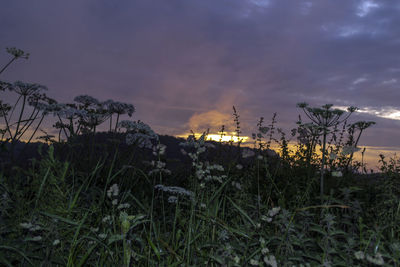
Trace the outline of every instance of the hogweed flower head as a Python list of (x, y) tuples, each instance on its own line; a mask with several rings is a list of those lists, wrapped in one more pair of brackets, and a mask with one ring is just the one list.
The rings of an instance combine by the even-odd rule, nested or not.
[(28, 59), (30, 54), (29, 53), (25, 53), (23, 50), (19, 49), (18, 49), (15, 47), (7, 47), (6, 50), (6, 52), (10, 54), (16, 58), (21, 58)]
[(43, 91), (48, 90), (46, 86), (34, 83), (25, 83), (21, 81), (15, 81), (10, 89), (18, 94), (22, 96), (29, 96), (34, 94), (35, 93), (39, 93)]

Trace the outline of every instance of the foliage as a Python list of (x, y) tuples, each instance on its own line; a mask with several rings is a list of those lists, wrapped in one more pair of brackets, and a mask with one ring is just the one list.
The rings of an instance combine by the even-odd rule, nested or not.
[[(339, 120), (342, 113), (334, 110), (328, 105), (319, 110), (301, 105), (313, 123), (299, 123), (289, 136), (281, 129), (276, 127), (276, 113), (267, 127), (261, 117), (253, 135), (254, 149), (231, 143), (218, 143), (207, 141), (207, 131), (199, 139), (192, 135), (185, 140), (172, 140), (159, 136), (148, 125), (139, 121), (119, 121), (119, 114), (133, 115), (133, 106), (121, 104), (114, 105), (112, 101), (101, 102), (90, 96), (75, 97), (75, 104), (53, 104), (58, 107), (52, 111), (59, 119), (58, 129), (68, 139), (64, 142), (53, 140), (47, 150), (42, 149), (40, 158), (31, 160), (31, 164), (23, 168), (17, 160), (0, 172), (0, 264), (6, 266), (368, 266), (377, 265), (398, 266), (400, 262), (400, 223), (399, 160), (381, 158), (381, 173), (374, 176), (363, 174), (363, 166), (352, 160), (362, 133), (373, 122), (357, 122), (352, 124)], [(317, 179), (320, 178), (321, 168), (325, 170), (326, 186), (323, 196), (319, 194)], [(96, 126), (110, 118), (110, 127), (108, 133), (96, 133)], [(234, 120), (237, 136), (241, 133), (238, 111), (234, 109)], [(24, 128), (24, 121), (19, 128), (6, 128), (10, 138)], [(288, 145), (293, 139), (298, 141), (293, 152)], [(273, 143), (279, 146), (277, 152), (270, 149)], [(117, 114), (115, 125), (111, 122), (112, 114)], [(323, 146), (322, 155), (316, 152), (318, 146)], [(165, 146), (162, 140), (172, 143)], [(25, 54), (15, 51), (20, 57)]]

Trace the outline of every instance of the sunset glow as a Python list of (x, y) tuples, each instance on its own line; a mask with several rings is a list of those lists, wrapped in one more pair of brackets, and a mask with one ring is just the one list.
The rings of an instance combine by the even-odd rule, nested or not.
[[(221, 136), (221, 134), (208, 134), (206, 138), (206, 140), (210, 141), (223, 142), (230, 142), (237, 143), (240, 141), (243, 143), (247, 142), (248, 139), (249, 141), (249, 137), (247, 136), (240, 136), (239, 138), (231, 133), (231, 135), (225, 135)], [(181, 138), (186, 138), (193, 134), (184, 134), (180, 135), (175, 136)], [(200, 133), (195, 133), (195, 137), (197, 138), (201, 137), (202, 134)]]

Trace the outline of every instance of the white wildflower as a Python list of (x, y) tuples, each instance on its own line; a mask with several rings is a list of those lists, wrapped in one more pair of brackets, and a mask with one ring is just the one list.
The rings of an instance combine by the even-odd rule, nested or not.
[(264, 262), (268, 265), (273, 267), (277, 267), (277, 263), (276, 259), (274, 255), (268, 255), (270, 256), (265, 256), (264, 258)]
[(99, 228), (98, 227), (96, 228), (90, 227), (90, 231), (94, 232), (98, 232)]
[(29, 229), (34, 226), (30, 223), (20, 223), (20, 226), (25, 229)]
[(128, 203), (122, 203), (124, 204), (119, 204), (117, 208), (117, 209), (121, 210), (122, 209), (126, 209), (130, 208), (130, 204)]
[(256, 259), (251, 259), (250, 261), (250, 265), (257, 266), (259, 266), (259, 261), (255, 260)]
[(277, 214), (278, 214), (281, 209), (280, 207), (276, 207), (272, 208), (272, 209), (268, 211), (268, 216), (273, 217)]
[(233, 259), (236, 264), (239, 264), (240, 263), (240, 259), (236, 254), (235, 257)]
[(262, 254), (266, 254), (269, 253), (269, 249), (267, 248), (263, 248), (261, 251)]
[(33, 226), (28, 230), (30, 231), (34, 232), (32, 231), (37, 231), (41, 230), (41, 227), (39, 225), (35, 225)]
[(200, 208), (206, 209), (204, 208), (206, 208), (206, 204), (204, 203), (200, 203)]
[(108, 215), (106, 216), (102, 219), (103, 224), (104, 223), (111, 222), (111, 216)]
[(163, 191), (168, 193), (173, 194), (184, 196), (189, 196), (187, 197), (193, 198), (194, 194), (193, 192), (185, 189), (181, 187), (173, 186), (166, 186), (159, 184), (155, 186), (155, 189)]
[(170, 203), (177, 203), (178, 201), (178, 197), (174, 196), (169, 196), (168, 201)]
[(107, 192), (107, 195), (110, 199), (113, 195), (115, 197), (119, 195), (119, 188), (117, 184), (113, 184), (109, 189)]
[(358, 251), (354, 253), (354, 255), (357, 260), (361, 260), (365, 259), (365, 255), (363, 251)]
[(232, 187), (233, 185), (236, 189), (241, 190), (242, 188), (241, 189), (241, 184), (237, 182), (232, 182)]
[(60, 240), (58, 239), (57, 239), (53, 241), (52, 245), (55, 246), (59, 244), (60, 244)]
[(31, 241), (41, 241), (42, 239), (42, 237), (40, 236), (36, 236), (32, 238)]
[(241, 164), (237, 164), (236, 167), (239, 171), (240, 170), (244, 168), (243, 167)]
[(97, 236), (101, 239), (105, 239), (107, 236), (107, 234), (103, 233), (101, 234), (100, 234)]
[(376, 253), (374, 257), (373, 257), (369, 255), (366, 256), (367, 261), (368, 261), (374, 264), (379, 265), (383, 265), (384, 263), (383, 257), (382, 257), (381, 253)]
[(166, 150), (166, 146), (162, 144), (158, 144), (155, 146), (153, 146), (153, 155), (155, 156), (160, 155), (164, 155)]
[(112, 200), (112, 205), (115, 206), (118, 204), (118, 200), (117, 199), (113, 199), (115, 200)]

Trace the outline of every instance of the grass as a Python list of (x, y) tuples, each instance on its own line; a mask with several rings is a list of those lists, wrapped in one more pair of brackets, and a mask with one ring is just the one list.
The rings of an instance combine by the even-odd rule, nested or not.
[[(263, 126), (263, 117), (257, 124), (253, 149), (229, 142), (219, 143), (207, 141), (205, 132), (199, 139), (191, 135), (179, 145), (162, 146), (160, 137), (142, 122), (117, 121), (124, 110), (115, 110), (116, 106), (134, 109), (130, 106), (108, 101), (106, 109), (101, 101), (86, 96), (77, 98), (75, 104), (56, 104), (50, 101), (43, 107), (31, 102), (33, 110), (37, 109), (40, 120), (50, 112), (58, 116), (59, 141), (48, 135), (43, 138), (51, 144), (46, 150), (44, 145), (39, 151), (40, 156), (32, 159), (29, 164), (18, 159), (22, 152), (12, 151), (18, 147), (14, 137), (22, 138), (21, 126), (12, 127), (8, 105), (1, 109), (8, 123), (2, 134), (3, 159), (12, 152), (13, 162), (3, 161), (0, 176), (0, 265), (5, 266), (375, 266), (400, 266), (400, 161), (396, 158), (388, 159), (381, 157), (381, 171), (374, 179), (364, 173), (364, 165), (352, 159), (361, 133), (373, 123), (363, 122), (349, 123), (337, 120), (337, 124), (321, 125), (300, 121), (289, 137), (298, 141), (293, 151), (288, 146), (289, 140), (284, 131), (276, 127), (276, 113), (268, 127)], [(330, 106), (326, 105), (320, 110), (313, 108), (314, 116), (328, 116)], [(238, 111), (234, 108), (234, 120), (238, 139), (241, 133)], [(105, 122), (110, 124), (108, 133), (96, 133), (96, 127)], [(269, 149), (273, 143), (279, 146), (278, 156)], [(116, 126), (112, 125), (112, 115), (117, 114)], [(7, 89), (13, 91), (14, 85), (6, 83)], [(25, 129), (25, 123), (16, 122)], [(22, 112), (17, 118), (24, 118)]]

